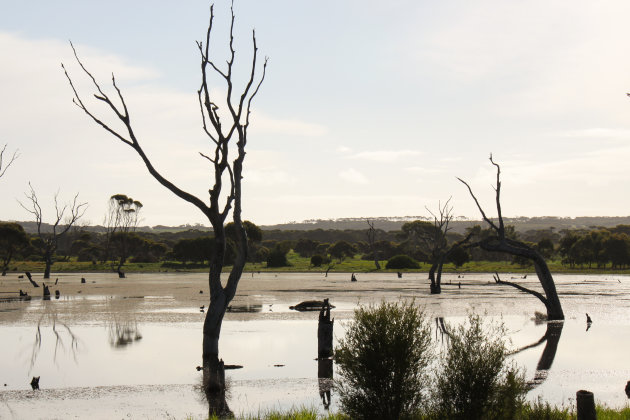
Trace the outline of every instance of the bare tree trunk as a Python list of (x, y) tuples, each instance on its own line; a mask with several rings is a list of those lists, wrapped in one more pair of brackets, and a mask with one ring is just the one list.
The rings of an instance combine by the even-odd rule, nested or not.
[(52, 258), (52, 251), (47, 250), (44, 257), (45, 263), (44, 279), (48, 279), (50, 278), (51, 268), (53, 263)]
[[(112, 75), (112, 83), (118, 99), (114, 102), (110, 99), (90, 72), (86, 69), (72, 46), (78, 64), (91, 81), (97, 92), (93, 98), (106, 104), (124, 126), (125, 131), (117, 131), (92, 113), (80, 97), (65, 67), (64, 71), (74, 95), (73, 102), (98, 125), (135, 150), (141, 158), (150, 174), (161, 184), (180, 198), (196, 206), (209, 220), (214, 230), (215, 247), (210, 258), (209, 286), (210, 290), (210, 303), (203, 326), (202, 360), (207, 391), (218, 392), (218, 397), (224, 396), (225, 386), (223, 363), (219, 358), (219, 340), (222, 322), (228, 305), (234, 297), (247, 257), (248, 248), (246, 232), (241, 219), (242, 172), (252, 102), (264, 80), (267, 62), (266, 58), (259, 79), (255, 84), (258, 53), (255, 32), (252, 31), (253, 54), (249, 76), (240, 95), (235, 95), (232, 77), (235, 52), (233, 41), (234, 12), (232, 7), (229, 44), (229, 59), (225, 61), (226, 70), (221, 70), (210, 58), (210, 36), (212, 31), (214, 14), (212, 5), (205, 42), (197, 42), (201, 58), (201, 85), (198, 94), (203, 130), (215, 148), (209, 155), (200, 152), (201, 156), (209, 161), (214, 172), (214, 183), (209, 190), (209, 203), (181, 189), (159, 173), (145, 153), (134, 132), (126, 102)], [(237, 256), (225, 285), (221, 281), (221, 273), (223, 268), (226, 243), (224, 223), (231, 210), (236, 234)], [(218, 114), (219, 107), (209, 86), (208, 72), (213, 72), (223, 80), (227, 89), (224, 101), (227, 118)], [(236, 139), (236, 158), (232, 161), (228, 155), (232, 153), (234, 145)]]

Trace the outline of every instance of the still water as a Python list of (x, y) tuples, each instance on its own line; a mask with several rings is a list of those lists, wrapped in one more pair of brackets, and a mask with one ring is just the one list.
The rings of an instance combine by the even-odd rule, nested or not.
[[(226, 373), (229, 383), (228, 405), (237, 414), (258, 414), (270, 409), (310, 406), (326, 411), (321, 396), (329, 383), (317, 379), (317, 312), (293, 312), (288, 307), (302, 300), (329, 297), (335, 306), (335, 340), (344, 335), (344, 325), (357, 305), (382, 301), (415, 298), (433, 319), (442, 317), (447, 325), (460, 324), (471, 311), (506, 324), (515, 362), (525, 370), (527, 379), (536, 385), (527, 397), (569, 407), (574, 402), (575, 392), (581, 388), (595, 392), (596, 401), (619, 407), (628, 403), (623, 387), (630, 378), (630, 277), (623, 276), (555, 275), (567, 320), (560, 324), (536, 323), (533, 313), (544, 309), (534, 297), (494, 284), (488, 274), (446, 275), (443, 295), (430, 296), (423, 273), (396, 278), (394, 274), (361, 274), (357, 283), (350, 284), (346, 274), (294, 273), (244, 276), (239, 293), (225, 319), (221, 339), (221, 356), (227, 364), (244, 366)], [(107, 274), (91, 275), (92, 285), (77, 286), (79, 275), (66, 275), (60, 280), (61, 298), (47, 301), (35, 296), (30, 301), (0, 300), (0, 418), (65, 418), (69, 417), (120, 418), (202, 418), (208, 411), (198, 387), (202, 375), (194, 368), (200, 364), (201, 331), (207, 294), (203, 294), (205, 276), (197, 274), (145, 274), (119, 282)], [(40, 391), (31, 391), (31, 377), (40, 376)], [(440, 349), (445, 339), (436, 327), (434, 337)], [(536, 288), (536, 276), (517, 280)], [(332, 390), (330, 409), (335, 410), (338, 402)], [(4, 289), (13, 287), (9, 278), (2, 281)], [(587, 331), (586, 312), (594, 321)]]

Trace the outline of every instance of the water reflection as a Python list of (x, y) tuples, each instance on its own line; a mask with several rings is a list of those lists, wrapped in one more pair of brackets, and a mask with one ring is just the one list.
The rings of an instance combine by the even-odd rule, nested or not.
[(520, 348), (512, 353), (514, 355), (526, 350), (540, 346), (542, 343), (546, 343), (545, 347), (538, 362), (534, 378), (527, 383), (530, 390), (535, 388), (543, 383), (547, 378), (549, 369), (551, 368), (557, 353), (558, 346), (564, 325), (564, 322), (560, 321), (561, 322), (548, 322), (546, 328), (545, 334), (536, 342)]
[(114, 348), (124, 348), (143, 338), (134, 315), (135, 311), (131, 312), (123, 312), (118, 308), (116, 308), (112, 300), (108, 299), (107, 301), (109, 317), (107, 322), (108, 338), (110, 345)]
[(216, 379), (212, 374), (210, 366), (205, 366), (203, 370), (202, 382), (200, 387), (207, 402), (208, 406), (208, 414), (209, 418), (216, 416), (220, 418), (229, 418), (233, 417), (233, 413), (230, 409), (227, 400), (229, 395), (230, 383), (225, 380), (225, 371), (222, 359), (219, 363), (220, 367), (219, 371), (222, 376), (221, 381), (224, 385), (223, 387), (216, 388)]
[(262, 304), (246, 304), (242, 305), (231, 305), (227, 307), (227, 312), (240, 313), (255, 313), (262, 312)]
[(331, 391), (333, 384), (333, 358), (324, 358), (322, 359), (318, 359), (318, 385), (319, 395), (325, 410), (329, 410), (331, 403)]
[(32, 347), (29, 371), (29, 375), (34, 367), (40, 352), (42, 345), (42, 328), (50, 324), (55, 337), (53, 357), (53, 362), (57, 362), (57, 355), (59, 349), (70, 352), (75, 362), (79, 343), (78, 337), (74, 333), (70, 327), (64, 322), (59, 320), (57, 311), (54, 303), (44, 298), (43, 303), (43, 311), (37, 323), (34, 343)]

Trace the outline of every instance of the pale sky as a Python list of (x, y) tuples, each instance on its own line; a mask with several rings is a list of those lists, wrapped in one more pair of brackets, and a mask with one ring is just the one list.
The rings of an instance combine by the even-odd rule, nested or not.
[[(630, 214), (630, 100), (625, 93), (630, 91), (630, 4), (627, 0), (593, 1), (508, 1), (322, 0), (316, 2), (288, 0), (235, 0), (237, 64), (248, 72), (251, 54), (251, 29), (255, 28), (261, 55), (270, 57), (266, 79), (254, 102), (244, 174), (244, 217), (260, 225), (317, 218), (424, 215), (452, 196), (455, 214), (477, 219), (478, 211), (458, 177), (468, 180), (492, 216), (494, 172), (487, 159), (491, 151), (502, 166), (503, 210), (506, 216), (624, 216)], [(144, 203), (143, 225), (209, 224), (196, 208), (174, 196), (150, 176), (134, 151), (98, 127), (72, 103), (72, 94), (59, 63), (65, 62), (85, 97), (91, 93), (74, 61), (68, 41), (72, 40), (83, 60), (108, 90), (112, 71), (126, 98), (138, 138), (157, 168), (180, 187), (206, 200), (211, 172), (199, 152), (209, 153), (210, 145), (202, 133), (196, 93), (200, 79), (198, 51), (194, 41), (205, 38), (210, 4), (199, 0), (182, 2), (110, 0), (106, 1), (5, 1), (0, 8), (0, 147), (6, 143), (8, 153), (18, 148), (20, 157), (0, 180), (0, 220), (30, 220), (30, 216), (18, 203), (31, 182), (44, 206), (44, 221), (51, 221), (53, 195), (58, 189), (61, 202), (77, 194), (90, 205), (84, 220), (100, 225), (110, 196), (122, 192)], [(230, 2), (216, 1), (215, 62), (224, 63)], [(97, 115), (112, 119), (106, 109), (92, 106)], [(225, 90), (218, 84), (212, 89), (219, 94)]]

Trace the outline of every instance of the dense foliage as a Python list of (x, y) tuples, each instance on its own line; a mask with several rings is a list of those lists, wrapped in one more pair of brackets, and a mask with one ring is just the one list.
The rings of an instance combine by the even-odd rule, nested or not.
[[(308, 261), (314, 256), (320, 255), (311, 262), (311, 266), (317, 267), (334, 261), (335, 267), (351, 257), (373, 262), (375, 251), (379, 260), (389, 262), (389, 269), (412, 269), (420, 267), (411, 261), (431, 263), (431, 247), (423, 238), (434, 229), (432, 224), (421, 221), (405, 223), (399, 231), (376, 230), (376, 239), (371, 247), (366, 241), (366, 230), (349, 230), (273, 231), (263, 230), (247, 220), (245, 224), (248, 237), (248, 262), (266, 264), (271, 257), (271, 267), (287, 266), (279, 253), (286, 257), (292, 250)], [(168, 262), (169, 268), (177, 261), (183, 266), (191, 263), (199, 265), (207, 264), (213, 242), (211, 231), (199, 229), (171, 230), (162, 229), (159, 233), (142, 231), (109, 234), (103, 229), (91, 228), (74, 228), (59, 241), (55, 257), (56, 261), (83, 261), (103, 264), (123, 259), (132, 262)], [(596, 269), (630, 269), (630, 225), (619, 225), (615, 227), (556, 231), (552, 228), (518, 232), (511, 226), (506, 227), (507, 236), (524, 242), (534, 248), (548, 260), (560, 263), (571, 269), (589, 268)], [(6, 271), (13, 261), (42, 261), (46, 246), (38, 239), (28, 222), (24, 224), (26, 232), (19, 223), (0, 222), (0, 258)], [(449, 255), (448, 262), (459, 268), (471, 262), (505, 262), (524, 267), (531, 265), (531, 261), (501, 253), (488, 252), (478, 247), (460, 248)], [(227, 241), (226, 264), (230, 265), (234, 257), (234, 249), (231, 225), (226, 226)], [(480, 240), (492, 233), (478, 226), (471, 226), (465, 233), (473, 233), (473, 240)], [(451, 244), (462, 239), (465, 235), (449, 232), (446, 236), (447, 243)]]
[(428, 382), (427, 368), (432, 358), (431, 329), (425, 315), (414, 303), (383, 303), (379, 306), (361, 307), (355, 311), (354, 318), (347, 327), (346, 336), (341, 340), (335, 354), (335, 359), (340, 371), (341, 380), (338, 385), (343, 410), (354, 419), (396, 419), (407, 418), (420, 409)]

